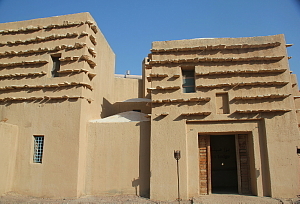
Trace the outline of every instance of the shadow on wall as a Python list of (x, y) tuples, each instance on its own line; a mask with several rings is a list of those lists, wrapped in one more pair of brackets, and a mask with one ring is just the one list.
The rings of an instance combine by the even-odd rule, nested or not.
[(278, 112), (270, 113), (272, 112), (264, 113), (249, 113), (245, 114), (235, 113), (235, 112), (227, 116), (230, 118), (239, 119), (247, 119), (264, 118), (271, 119), (277, 116), (281, 116), (285, 114), (285, 112)]
[(268, 150), (267, 143), (267, 136), (265, 120), (262, 120), (258, 123), (259, 135), (260, 152), (261, 158), (261, 166), (262, 170), (261, 174), (263, 183), (263, 196), (271, 196), (271, 180), (270, 175), (269, 158), (267, 148)]
[(134, 187), (137, 195), (142, 196), (140, 197), (150, 198), (150, 122), (139, 122), (141, 123), (136, 124), (140, 126), (140, 136), (139, 157), (139, 178), (134, 178), (132, 181), (132, 187)]
[(138, 82), (139, 90), (138, 94), (138, 98), (143, 98), (144, 97), (143, 94), (143, 80), (139, 80)]
[(100, 112), (100, 117), (103, 118), (113, 115), (113, 105), (105, 98), (103, 98), (103, 101), (101, 105), (102, 109), (101, 114)]

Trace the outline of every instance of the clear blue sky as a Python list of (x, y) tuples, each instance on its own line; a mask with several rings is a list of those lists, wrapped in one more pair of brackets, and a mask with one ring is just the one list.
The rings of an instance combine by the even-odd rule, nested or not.
[(131, 74), (141, 74), (141, 63), (143, 59), (150, 51), (152, 41), (160, 41), (199, 38), (238, 37), (248, 37), (281, 34), (285, 34), (287, 43), (294, 44), (294, 46), (288, 49), (289, 56), (294, 57), (289, 60), (291, 70), (298, 75), (300, 80), (300, 0), (294, 0), (183, 0), (153, 0), (149, 1), (139, 0), (25, 0), (0, 0), (0, 23), (25, 20), (83, 12), (90, 12), (108, 41), (116, 55), (116, 73), (123, 74), (128, 70), (131, 70)]

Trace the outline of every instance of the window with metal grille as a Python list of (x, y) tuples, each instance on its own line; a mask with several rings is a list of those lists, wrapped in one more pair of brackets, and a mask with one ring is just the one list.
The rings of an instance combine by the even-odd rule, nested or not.
[(192, 93), (196, 92), (195, 87), (195, 67), (182, 67), (182, 75), (183, 83), (182, 85), (183, 89), (183, 93)]
[(44, 136), (34, 136), (34, 151), (33, 162), (36, 163), (42, 163), (43, 150), (44, 140)]

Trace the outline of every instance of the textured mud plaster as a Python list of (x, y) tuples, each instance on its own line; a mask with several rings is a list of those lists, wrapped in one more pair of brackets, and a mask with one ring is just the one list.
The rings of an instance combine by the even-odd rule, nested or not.
[[(289, 73), (288, 57), (284, 35), (236, 38), (203, 38), (153, 42), (151, 51), (142, 63), (142, 76), (115, 74), (115, 55), (89, 12), (69, 15), (0, 24), (0, 164), (0, 195), (10, 191), (29, 196), (48, 198), (72, 198), (88, 195), (136, 194), (158, 200), (174, 200), (178, 198), (177, 187), (176, 161), (173, 156), (174, 150), (181, 150), (181, 157), (179, 161), (181, 198), (187, 199), (216, 191), (216, 186), (211, 182), (214, 169), (210, 152), (214, 151), (214, 145), (210, 146), (210, 138), (219, 138), (230, 135), (235, 144), (236, 150), (230, 155), (236, 158), (237, 180), (232, 178), (231, 183), (235, 182), (235, 193), (286, 198), (292, 198), (299, 194), (299, 159), (295, 148), (300, 146), (299, 137), (300, 99), (296, 76)], [(44, 140), (42, 163), (33, 163), (34, 136), (42, 136)], [(54, 76), (51, 72), (54, 64), (52, 57), (60, 61)], [(185, 69), (189, 72), (188, 76), (182, 73)], [(192, 86), (192, 91), (184, 92)]]

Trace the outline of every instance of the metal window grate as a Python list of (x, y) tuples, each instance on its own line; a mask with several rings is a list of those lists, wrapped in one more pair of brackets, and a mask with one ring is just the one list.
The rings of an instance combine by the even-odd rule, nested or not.
[(42, 163), (43, 150), (44, 140), (44, 136), (34, 136), (34, 153), (33, 162), (36, 163)]

